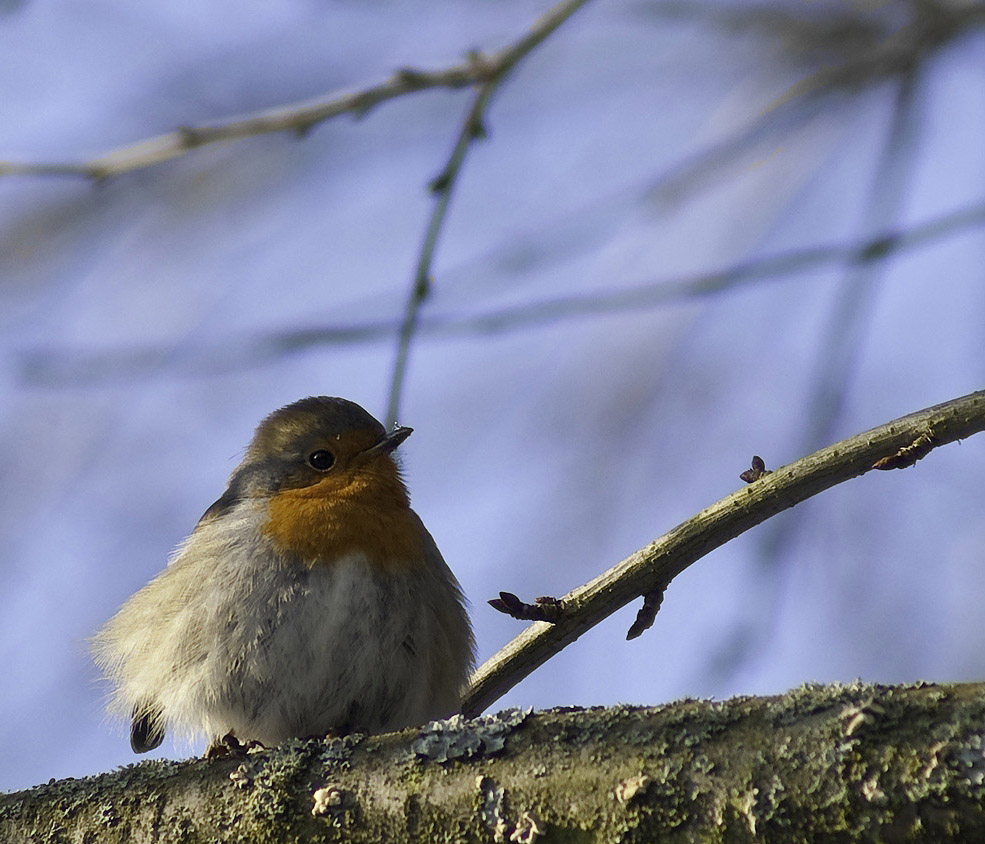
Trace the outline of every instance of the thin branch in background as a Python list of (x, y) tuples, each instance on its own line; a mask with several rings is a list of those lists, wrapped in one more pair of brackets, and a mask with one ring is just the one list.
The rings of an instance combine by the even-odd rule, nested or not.
[[(465, 119), (449, 160), (441, 172), (430, 184), (436, 196), (435, 204), (429, 219), (400, 330), (389, 391), (385, 425), (390, 428), (395, 425), (399, 411), (411, 343), (418, 326), (419, 311), (431, 288), (431, 270), (438, 238), (445, 220), (449, 203), (468, 151), (476, 140), (485, 137), (484, 117), (489, 101), (499, 85), (519, 62), (581, 7), (588, 0), (562, 0), (537, 21), (527, 34), (510, 48), (500, 53), (488, 72), (485, 81), (481, 86)], [(474, 55), (473, 60), (484, 64), (480, 56)]]
[(554, 623), (536, 621), (474, 672), (462, 709), (465, 716), (476, 716), (578, 637), (628, 603), (659, 589), (700, 558), (765, 520), (825, 490), (885, 465), (884, 459), (917, 447), (925, 451), (985, 431), (985, 391), (981, 391), (916, 412), (842, 441), (775, 470), (698, 513), (599, 576), (560, 599), (563, 610)]
[[(845, 262), (860, 261), (876, 262), (936, 243), (946, 238), (985, 224), (985, 204), (977, 204), (898, 232), (884, 233), (854, 243), (808, 247), (759, 258), (694, 276), (529, 303), (471, 315), (434, 315), (418, 320), (419, 333), (433, 337), (471, 336), (480, 333), (497, 334), (603, 314), (642, 311), (685, 300), (730, 292), (749, 284), (783, 280), (802, 273)], [(218, 347), (212, 346), (192, 354), (175, 355), (173, 347), (128, 347), (105, 352), (44, 347), (21, 354), (20, 375), (26, 382), (51, 386), (124, 380), (161, 372), (198, 376), (233, 371), (266, 363), (321, 347), (337, 347), (380, 342), (393, 336), (400, 326), (395, 321), (371, 321), (349, 325), (321, 326), (273, 332), (267, 335), (227, 336)]]
[(660, 174), (646, 187), (645, 197), (661, 205), (674, 205), (723, 173), (741, 156), (770, 140), (778, 143), (810, 120), (825, 112), (818, 107), (816, 97), (804, 97), (779, 104), (760, 114), (734, 134), (712, 144), (677, 162)]
[(419, 311), (431, 288), (431, 269), (438, 238), (444, 222), (452, 193), (468, 151), (474, 141), (485, 136), (483, 119), (486, 107), (498, 83), (494, 81), (483, 85), (476, 96), (463, 124), (451, 156), (442, 171), (431, 183), (431, 188), (437, 197), (429, 219), (398, 338), (397, 350), (390, 385), (385, 425), (389, 429), (396, 425), (405, 377), (411, 342), (417, 328)]
[(80, 163), (61, 163), (0, 161), (0, 176), (70, 176), (102, 181), (130, 172), (153, 166), (189, 153), (204, 146), (280, 132), (293, 132), (302, 137), (319, 123), (347, 114), (361, 117), (374, 107), (393, 98), (435, 88), (460, 88), (481, 82), (487, 67), (471, 60), (446, 69), (430, 71), (407, 68), (396, 71), (387, 81), (355, 91), (333, 92), (325, 96), (208, 124), (180, 127), (170, 132), (113, 149)]
[(503, 76), (588, 0), (563, 0), (538, 19), (528, 31), (514, 43), (487, 56), (472, 52), (465, 62), (440, 70), (399, 69), (386, 81), (359, 90), (335, 92), (314, 99), (198, 126), (182, 126), (170, 132), (113, 149), (81, 163), (57, 163), (0, 161), (0, 176), (72, 176), (101, 181), (176, 158), (204, 146), (272, 133), (290, 131), (302, 136), (320, 123), (347, 113), (360, 117), (376, 106), (390, 99), (425, 90), (439, 88), (455, 89), (492, 82)]
[(837, 89), (857, 90), (881, 81), (900, 78), (913, 73), (932, 56), (957, 38), (985, 25), (985, 4), (978, 2), (959, 3), (934, 0), (909, 0), (903, 4), (910, 17), (906, 23), (868, 48), (862, 42), (851, 58), (832, 67), (819, 70), (806, 78), (789, 92), (789, 96), (800, 96), (807, 92)]
[[(830, 8), (825, 16), (800, 15), (768, 5), (748, 7), (710, 6), (691, 3), (661, 2), (646, 5), (660, 14), (699, 20), (703, 23), (762, 34), (773, 44), (782, 43), (793, 61), (809, 60), (814, 69), (780, 96), (775, 103), (732, 136), (722, 140), (677, 163), (649, 186), (648, 194), (661, 203), (673, 203), (733, 164), (736, 158), (770, 139), (778, 142), (822, 111), (818, 100), (858, 94), (879, 83), (908, 73), (960, 36), (985, 25), (985, 3), (962, 4), (915, 0), (885, 9), (881, 16), (848, 6), (841, 12)], [(909, 16), (908, 22), (898, 26), (900, 5)]]
[[(809, 381), (813, 386), (803, 417), (802, 453), (815, 450), (833, 437), (849, 392), (886, 269), (886, 261), (873, 259), (872, 252), (861, 248), (852, 256), (849, 269), (837, 292), (819, 346), (817, 370)], [(921, 76), (918, 68), (904, 73), (899, 80), (896, 100), (883, 154), (879, 162), (861, 228), (865, 232), (891, 231), (904, 207), (915, 164), (921, 123), (919, 101)], [(780, 567), (803, 524), (802, 514), (795, 513), (772, 523), (762, 537), (757, 556), (760, 584), (752, 593), (757, 599), (745, 609), (740, 631), (731, 630), (725, 638), (727, 642), (713, 657), (713, 672), (720, 680), (733, 675), (769, 635), (775, 624), (786, 579)]]
[(453, 334), (498, 333), (558, 322), (564, 319), (613, 313), (635, 312), (673, 303), (732, 291), (753, 283), (776, 281), (831, 265), (864, 261), (877, 263), (897, 255), (939, 242), (943, 238), (985, 224), (985, 205), (976, 205), (900, 231), (889, 231), (848, 244), (822, 245), (790, 250), (745, 261), (717, 270), (677, 279), (670, 279), (611, 290), (601, 290), (517, 305), (463, 317), (441, 316), (422, 323), (422, 331), (439, 335)]
[(782, 49), (791, 60), (810, 68), (810, 73), (788, 91), (783, 99), (788, 100), (819, 91), (850, 90), (855, 91), (911, 71), (931, 54), (968, 31), (985, 25), (985, 3), (945, 0), (903, 0), (877, 4), (842, 4), (827, 7), (823, 15), (794, 6), (785, 8), (774, 3), (756, 4), (711, 4), (659, 1), (645, 4), (645, 8), (663, 16), (692, 20), (733, 33), (739, 31), (761, 35)]
[[(803, 444), (805, 450), (816, 448), (829, 440), (840, 418), (871, 320), (873, 309), (887, 270), (887, 261), (871, 260), (869, 252), (863, 250), (856, 254), (836, 296), (820, 348), (818, 371), (812, 380), (815, 392), (808, 401)], [(915, 168), (921, 119), (919, 104), (919, 71), (904, 73), (900, 79), (886, 146), (874, 177), (872, 193), (860, 228), (866, 235), (893, 230), (905, 205)]]

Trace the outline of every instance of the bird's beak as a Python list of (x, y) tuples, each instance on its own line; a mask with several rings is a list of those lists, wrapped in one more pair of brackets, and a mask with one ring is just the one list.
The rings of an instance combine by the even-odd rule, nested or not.
[(377, 443), (364, 452), (367, 456), (387, 455), (393, 452), (414, 430), (408, 427), (397, 427)]

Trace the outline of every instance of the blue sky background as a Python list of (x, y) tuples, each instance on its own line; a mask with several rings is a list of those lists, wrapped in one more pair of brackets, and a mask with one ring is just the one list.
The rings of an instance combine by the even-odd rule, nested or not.
[[(416, 429), (401, 451), (414, 503), (470, 597), (483, 660), (522, 628), (484, 603), (503, 588), (527, 597), (567, 592), (736, 487), (754, 452), (773, 467), (892, 418), (982, 387), (985, 380), (985, 100), (982, 2), (663, 3), (597, 0), (583, 9), (524, 62), (498, 92), (487, 115), (489, 138), (470, 152), (434, 262), (435, 291), (423, 314), (450, 327), (420, 335), (414, 347), (399, 421)], [(343, 116), (299, 139), (279, 134), (211, 147), (97, 186), (73, 177), (0, 177), (0, 665), (6, 679), (0, 701), (0, 790), (102, 771), (133, 760), (122, 726), (107, 723), (85, 639), (154, 573), (221, 490), (261, 416), (306, 394), (344, 395), (383, 416), (396, 337), (274, 354), (267, 340), (291, 331), (399, 320), (432, 202), (425, 185), (442, 167), (470, 102), (468, 92), (437, 90), (385, 103), (358, 121)], [(673, 698), (778, 692), (806, 681), (968, 681), (985, 675), (984, 437), (942, 448), (907, 472), (872, 473), (799, 506), (711, 554), (673, 582), (652, 631), (624, 642), (637, 607), (623, 609), (517, 687), (496, 706), (667, 702)], [(517, 37), (549, 4), (530, 0), (401, 2), (101, 2), (6, 0), (0, 4), (0, 161), (77, 161), (165, 131), (380, 81), (401, 65), (435, 68), (457, 63), (470, 47), (499, 48)], [(717, 292), (476, 330), (472, 318), (553, 301), (665, 285), (792, 250), (854, 244), (876, 233), (907, 231), (940, 219), (948, 225), (867, 265), (841, 257), (726, 284)], [(913, 23), (915, 11), (977, 15), (901, 74), (884, 47), (931, 30)], [(197, 750), (166, 743), (158, 753), (174, 757)]]

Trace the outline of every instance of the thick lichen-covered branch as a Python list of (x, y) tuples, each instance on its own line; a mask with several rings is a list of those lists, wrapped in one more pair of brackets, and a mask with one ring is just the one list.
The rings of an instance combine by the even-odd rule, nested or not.
[(714, 841), (972, 841), (985, 835), (985, 685), (884, 687), (856, 684), (849, 686), (806, 686), (782, 696), (713, 702), (687, 700), (659, 707), (556, 710), (533, 714), (516, 710), (471, 721), (456, 718), (425, 730), (375, 737), (298, 741), (233, 760), (143, 763), (97, 777), (56, 782), (0, 798), (0, 839), (11, 844), (66, 844), (70, 842), (251, 842), (352, 841), (561, 842), (660, 841), (664, 843)]

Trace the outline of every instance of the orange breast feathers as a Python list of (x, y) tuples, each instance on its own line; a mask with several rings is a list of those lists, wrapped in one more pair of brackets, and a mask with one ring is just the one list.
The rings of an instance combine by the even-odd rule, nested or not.
[(362, 467), (346, 476), (329, 476), (308, 487), (280, 490), (271, 499), (266, 533), (284, 550), (299, 555), (309, 566), (328, 565), (345, 556), (362, 553), (383, 569), (394, 571), (418, 567), (426, 562), (426, 545), (419, 522), (410, 509), (406, 490), (395, 468), (377, 465)]

